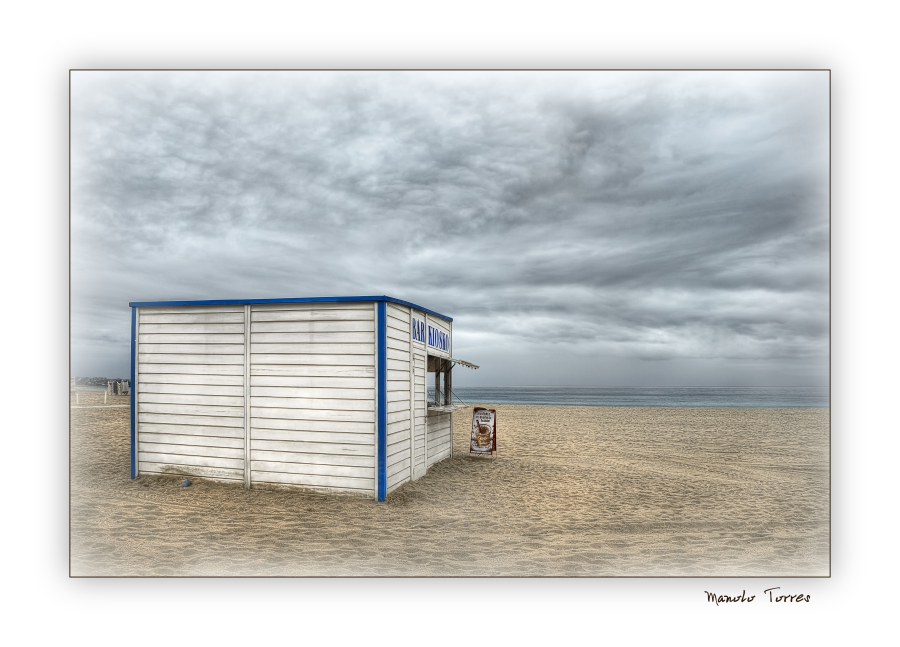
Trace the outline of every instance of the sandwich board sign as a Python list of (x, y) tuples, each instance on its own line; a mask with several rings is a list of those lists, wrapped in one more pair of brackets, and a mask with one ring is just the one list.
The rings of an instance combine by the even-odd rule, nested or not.
[(470, 445), (470, 453), (492, 455), (496, 450), (496, 410), (479, 407), (475, 407), (473, 413), (472, 431)]

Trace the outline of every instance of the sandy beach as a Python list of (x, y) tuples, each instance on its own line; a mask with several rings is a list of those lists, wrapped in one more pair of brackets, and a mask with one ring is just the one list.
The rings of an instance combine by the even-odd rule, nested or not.
[[(498, 409), (498, 456), (492, 460), (467, 454), (471, 409), (454, 414), (454, 457), (432, 467), (426, 476), (391, 493), (386, 502), (297, 491), (253, 489), (195, 479), (191, 487), (181, 488), (176, 477), (129, 477), (129, 408), (87, 408), (103, 404), (103, 392), (82, 392), (71, 412), (71, 576), (829, 576), (829, 409), (761, 409), (483, 405)], [(128, 397), (110, 397), (109, 404), (128, 404)]]

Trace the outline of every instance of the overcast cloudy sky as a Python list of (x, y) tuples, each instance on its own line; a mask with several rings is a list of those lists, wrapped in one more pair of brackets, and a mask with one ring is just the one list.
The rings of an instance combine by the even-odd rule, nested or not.
[(71, 311), (72, 375), (125, 376), (129, 373), (130, 301), (388, 294), (454, 317), (454, 355), (482, 365), (481, 371), (454, 371), (456, 385), (827, 385), (829, 341), (828, 74), (816, 72), (73, 72), (71, 90)]

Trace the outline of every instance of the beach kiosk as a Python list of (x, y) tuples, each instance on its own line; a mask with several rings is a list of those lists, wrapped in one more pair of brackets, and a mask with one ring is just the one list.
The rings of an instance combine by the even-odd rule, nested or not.
[[(278, 484), (336, 493), (358, 494), (384, 500), (386, 495), (404, 483), (422, 477), (430, 466), (452, 455), (451, 431), (453, 410), (466, 406), (452, 401), (452, 368), (459, 364), (473, 369), (478, 366), (452, 357), (452, 318), (411, 303), (386, 296), (132, 302), (131, 478), (144, 474), (170, 474), (242, 482), (247, 489), (256, 484)], [(435, 400), (428, 402), (427, 373), (434, 373)]]

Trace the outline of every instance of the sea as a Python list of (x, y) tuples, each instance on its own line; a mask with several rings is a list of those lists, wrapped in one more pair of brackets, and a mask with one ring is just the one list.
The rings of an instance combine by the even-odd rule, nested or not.
[[(760, 408), (826, 408), (830, 406), (829, 387), (460, 387), (453, 389), (453, 402), (494, 404), (553, 405), (664, 407), (737, 407)], [(434, 400), (434, 388), (429, 390), (429, 400)]]
[[(828, 408), (830, 404), (829, 387), (571, 387), (461, 387), (453, 389), (453, 402), (474, 403), (542, 405), (669, 407), (736, 407), (759, 408)], [(92, 386), (78, 386), (79, 390), (92, 391), (106, 391), (106, 387)], [(434, 388), (428, 388), (428, 401), (434, 401)]]

